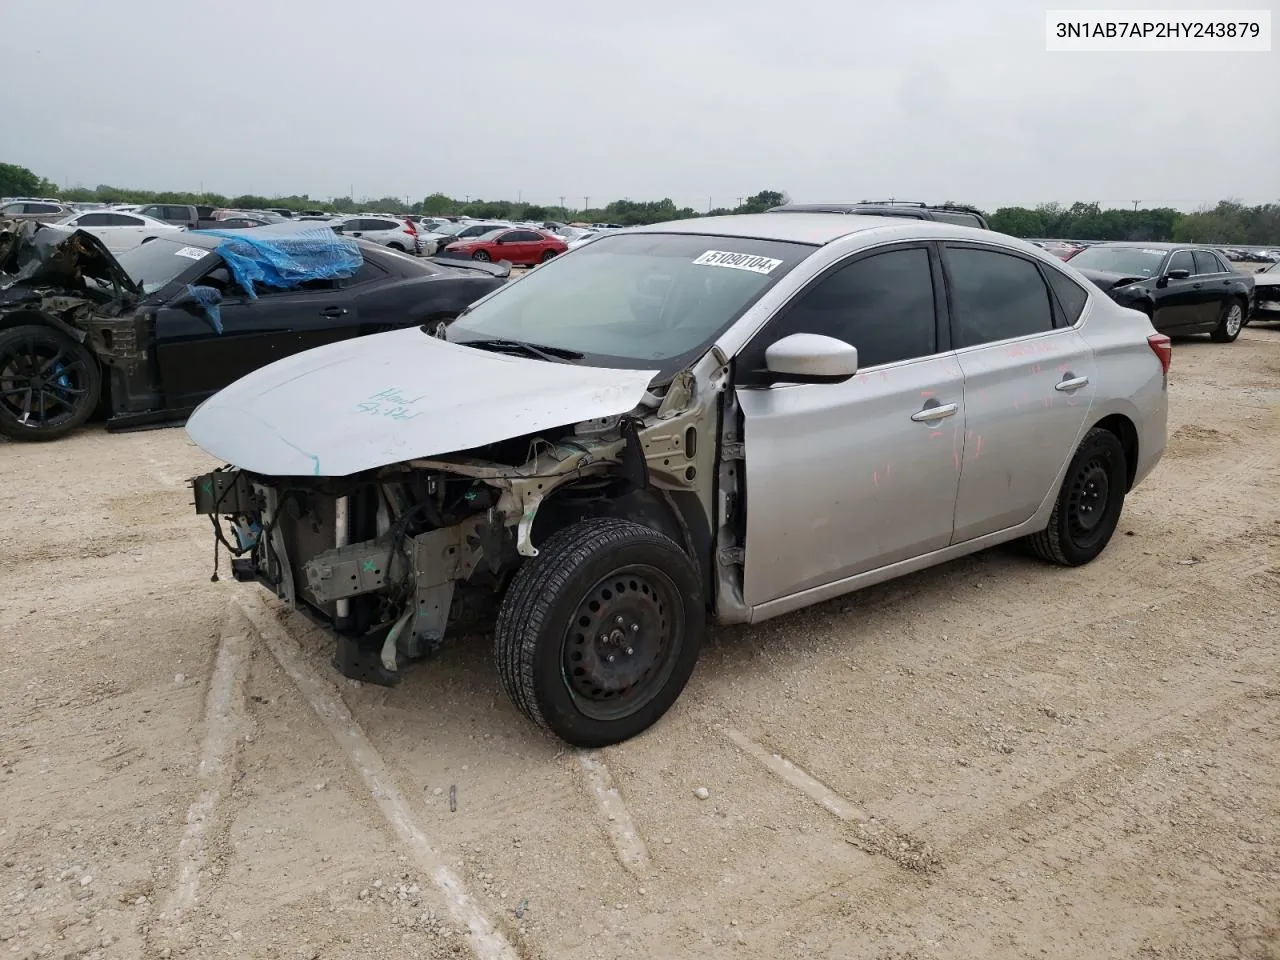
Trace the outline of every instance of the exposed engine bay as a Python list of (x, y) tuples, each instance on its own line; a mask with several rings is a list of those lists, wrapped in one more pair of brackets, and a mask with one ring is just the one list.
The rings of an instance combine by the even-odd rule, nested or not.
[(264, 476), (230, 466), (192, 479), (196, 511), (211, 516), (219, 545), (231, 553), (235, 579), (260, 582), (286, 603), (331, 629), (338, 639), (334, 665), (348, 677), (387, 685), (397, 682), (401, 665), (433, 655), (447, 634), (490, 621), (522, 560), (538, 555), (537, 544), (553, 531), (590, 516), (623, 516), (659, 530), (681, 545), (705, 572), (707, 598), (718, 597), (721, 619), (741, 620), (741, 550), (735, 551), (738, 491), (718, 476), (718, 448), (742, 448), (720, 436), (720, 389), (695, 390), (696, 374), (691, 370), (676, 376), (651, 410), (594, 420), (437, 458), (411, 460), (344, 477)]

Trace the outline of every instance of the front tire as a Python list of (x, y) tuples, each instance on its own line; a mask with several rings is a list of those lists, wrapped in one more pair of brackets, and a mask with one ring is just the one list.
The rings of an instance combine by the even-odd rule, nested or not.
[(41, 325), (28, 325), (0, 331), (0, 433), (16, 441), (48, 441), (58, 439), (81, 425), (91, 416), (98, 404), (101, 392), (101, 374), (95, 359), (88, 349), (56, 329)]
[(1106, 429), (1094, 428), (1086, 434), (1067, 469), (1060, 492), (1046, 529), (1029, 537), (1030, 548), (1042, 559), (1065, 566), (1079, 566), (1094, 560), (1107, 545), (1119, 522), (1126, 490), (1128, 473), (1125, 451), (1117, 436)]
[(695, 666), (706, 622), (701, 577), (695, 563), (674, 541), (649, 527), (615, 517), (582, 520), (553, 534), (517, 572), (502, 601), (495, 628), (495, 657), (503, 686), (514, 705), (532, 721), (575, 747), (598, 747), (625, 741), (651, 726), (670, 708), (685, 686)]
[(478, 261), (490, 261), (490, 257), (488, 253), (482, 250), (479, 250), (473, 253), (472, 258)]
[(1230, 343), (1237, 339), (1246, 322), (1246, 309), (1239, 299), (1232, 299), (1225, 305), (1217, 327), (1210, 334), (1212, 341), (1220, 343)]

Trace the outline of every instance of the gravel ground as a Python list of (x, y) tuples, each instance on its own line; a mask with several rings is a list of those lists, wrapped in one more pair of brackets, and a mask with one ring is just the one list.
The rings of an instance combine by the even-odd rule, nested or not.
[(0, 952), (18, 957), (485, 958), (775, 958), (1280, 957), (1280, 627), (1280, 326), (1249, 326), (1234, 346), (1180, 341), (1174, 350), (1170, 450), (1128, 502), (1119, 533), (1103, 557), (1085, 569), (1056, 570), (1001, 548), (755, 627), (715, 632), (688, 689), (664, 722), (628, 744), (585, 755), (538, 734), (503, 698), (484, 638), (461, 638), (393, 689), (353, 684), (331, 670), (323, 635), (252, 586), (211, 581), (213, 554), (208, 522), (192, 514), (183, 479), (211, 465), (179, 429), (110, 436), (95, 428), (50, 445), (0, 445), (0, 812)]

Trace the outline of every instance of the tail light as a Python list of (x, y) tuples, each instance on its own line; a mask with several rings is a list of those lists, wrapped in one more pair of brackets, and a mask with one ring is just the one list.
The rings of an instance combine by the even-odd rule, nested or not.
[(1164, 334), (1156, 333), (1147, 337), (1148, 344), (1157, 357), (1161, 365), (1163, 374), (1167, 375), (1170, 369), (1172, 354), (1172, 343), (1171, 338)]
[(416, 236), (417, 234), (417, 230), (415, 225), (412, 220), (406, 219), (404, 221), (406, 227), (410, 233)]

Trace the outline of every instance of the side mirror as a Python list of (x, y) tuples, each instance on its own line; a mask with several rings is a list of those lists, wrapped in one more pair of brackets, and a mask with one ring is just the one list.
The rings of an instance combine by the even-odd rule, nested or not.
[(1188, 279), (1191, 275), (1190, 271), (1186, 269), (1169, 270), (1165, 275), (1167, 279), (1178, 280)]
[(798, 333), (783, 338), (768, 347), (765, 354), (766, 367), (774, 382), (797, 383), (839, 383), (852, 377), (858, 372), (858, 353), (856, 347), (838, 339), (818, 334)]

